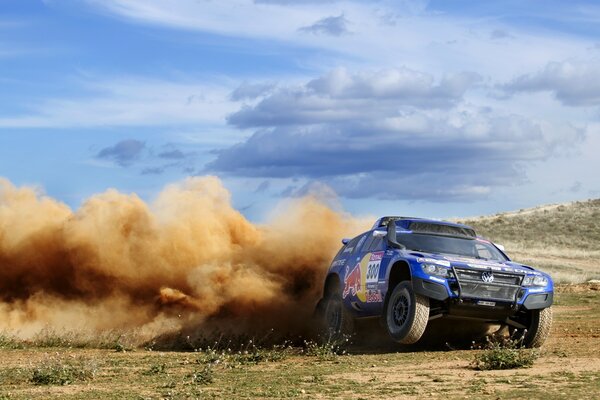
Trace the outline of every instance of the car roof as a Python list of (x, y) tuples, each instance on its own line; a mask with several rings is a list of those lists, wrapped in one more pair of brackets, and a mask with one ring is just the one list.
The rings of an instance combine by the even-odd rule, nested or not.
[(402, 231), (414, 233), (434, 234), (448, 236), (473, 239), (477, 237), (475, 230), (471, 227), (466, 225), (449, 222), (430, 219), (411, 217), (404, 217), (386, 216), (377, 220), (372, 229), (375, 229), (385, 227), (386, 229), (392, 220), (396, 227)]
[(415, 217), (391, 216), (384, 216), (375, 221), (372, 229), (383, 227), (387, 227), (388, 222), (391, 220), (395, 220), (397, 225), (407, 230), (411, 223), (416, 222), (435, 224), (442, 225), (451, 226), (459, 228), (474, 229), (467, 225), (461, 224), (445, 221), (423, 218)]

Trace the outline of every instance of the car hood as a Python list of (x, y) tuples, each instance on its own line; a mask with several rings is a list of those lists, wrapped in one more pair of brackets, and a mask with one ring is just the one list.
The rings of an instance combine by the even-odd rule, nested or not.
[(424, 252), (408, 251), (408, 256), (415, 259), (416, 262), (421, 263), (432, 263), (448, 267), (452, 266), (472, 269), (489, 270), (533, 274), (540, 274), (539, 272), (528, 266), (510, 261), (503, 262), (473, 258), (462, 256), (428, 253)]

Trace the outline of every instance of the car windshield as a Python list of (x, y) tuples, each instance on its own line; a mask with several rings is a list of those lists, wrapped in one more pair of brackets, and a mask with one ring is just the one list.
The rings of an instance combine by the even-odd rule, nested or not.
[(436, 253), (449, 254), (489, 260), (502, 261), (507, 261), (506, 257), (492, 245), (483, 241), (472, 239), (467, 239), (437, 235), (397, 232), (397, 241), (410, 250), (431, 253)]

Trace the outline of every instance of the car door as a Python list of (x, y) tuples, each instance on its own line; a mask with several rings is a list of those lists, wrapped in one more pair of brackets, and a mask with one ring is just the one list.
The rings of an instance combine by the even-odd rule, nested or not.
[(376, 314), (381, 309), (382, 299), (382, 294), (379, 281), (381, 274), (381, 265), (384, 258), (385, 252), (383, 248), (383, 239), (380, 237), (374, 237), (371, 230), (359, 238), (352, 253), (347, 259), (344, 280), (343, 298), (348, 303), (358, 316), (370, 316)]
[(371, 234), (371, 239), (365, 243), (364, 253), (362, 263), (366, 267), (365, 280), (365, 300), (364, 309), (366, 314), (371, 315), (379, 315), (383, 304), (383, 298), (382, 291), (385, 285), (385, 268), (389, 262), (390, 256), (386, 257), (385, 246), (386, 242), (382, 236), (376, 237)]

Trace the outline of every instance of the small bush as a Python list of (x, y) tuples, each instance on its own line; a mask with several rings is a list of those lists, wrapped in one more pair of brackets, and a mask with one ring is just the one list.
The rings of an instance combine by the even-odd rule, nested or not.
[(21, 340), (14, 336), (4, 333), (0, 333), (0, 348), (5, 349), (21, 349), (25, 347), (22, 340)]
[(80, 358), (78, 359), (51, 358), (33, 369), (30, 381), (36, 385), (67, 385), (79, 381), (86, 381), (94, 378), (96, 368), (91, 361)]
[(286, 358), (291, 351), (291, 346), (286, 345), (274, 346), (267, 348), (259, 347), (251, 340), (241, 349), (235, 352), (230, 348), (219, 350), (215, 347), (209, 347), (197, 350), (200, 354), (197, 363), (201, 364), (220, 365), (227, 368), (235, 368), (246, 365), (255, 365), (264, 362), (271, 362), (280, 361)]
[(340, 355), (347, 355), (346, 347), (349, 343), (349, 337), (345, 337), (339, 340), (331, 340), (331, 339), (320, 342), (308, 341), (304, 341), (304, 353), (309, 356), (314, 356), (322, 360), (331, 360), (335, 358)]
[(199, 385), (206, 385), (210, 384), (214, 381), (213, 364), (206, 364), (203, 368), (195, 371), (189, 376), (191, 379), (192, 383)]
[(515, 340), (499, 337), (487, 337), (487, 342), (483, 351), (475, 355), (472, 365), (474, 369), (481, 370), (497, 370), (508, 369), (527, 368), (531, 367), (539, 355), (538, 351), (534, 349), (528, 349), (523, 346), (521, 340)]
[(165, 363), (161, 364), (153, 364), (148, 370), (143, 373), (146, 375), (153, 375), (166, 373), (167, 368)]

